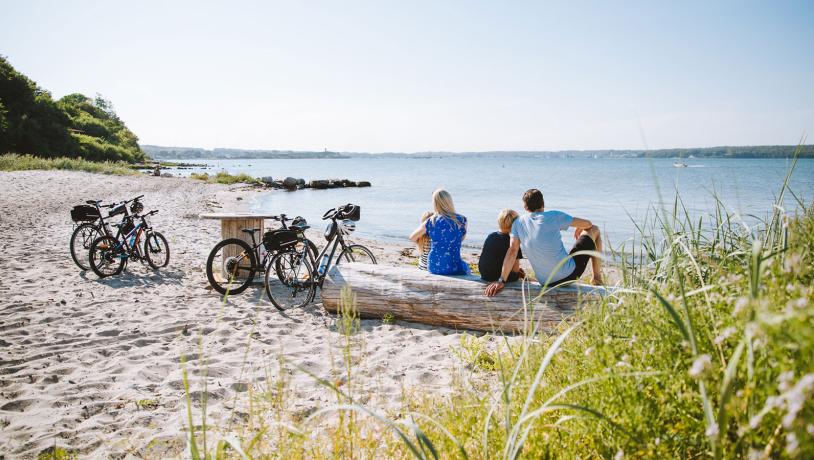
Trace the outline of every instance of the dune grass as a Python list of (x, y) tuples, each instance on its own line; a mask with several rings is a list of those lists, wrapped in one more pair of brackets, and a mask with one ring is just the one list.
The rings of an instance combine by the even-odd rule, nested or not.
[(70, 170), (104, 174), (121, 175), (132, 175), (139, 174), (129, 163), (123, 162), (113, 162), (109, 161), (101, 162), (95, 162), (86, 160), (79, 158), (48, 158), (38, 157), (31, 155), (23, 155), (11, 153), (0, 155), (0, 171), (49, 170)]
[(212, 175), (205, 173), (193, 173), (189, 176), (193, 179), (199, 180), (211, 183), (215, 183), (231, 185), (240, 183), (253, 184), (259, 184), (263, 183), (259, 179), (244, 173), (238, 174), (230, 174), (224, 171), (222, 171)]
[[(197, 435), (189, 438), (193, 458), (570, 458), (814, 458), (814, 259), (814, 210), (798, 199), (794, 216), (784, 208), (788, 178), (778, 194), (776, 203), (759, 226), (749, 226), (720, 202), (712, 216), (692, 219), (678, 196), (670, 210), (656, 210), (642, 223), (632, 245), (617, 252), (624, 285), (615, 294), (585, 305), (582, 311), (551, 333), (534, 330), (512, 340), (497, 335), (498, 349), (489, 350), (480, 339), (465, 336), (454, 352), (471, 371), (456, 377), (452, 395), (444, 398), (407, 392), (400, 410), (383, 411), (360, 402), (363, 398), (352, 390), (355, 340), (345, 343), (343, 382), (311, 376), (336, 395), (336, 405), (318, 408), (304, 419), (288, 411), (286, 371), (271, 374), (249, 392), (249, 415), (229, 427), (200, 427), (220, 435), (220, 441), (205, 443)], [(353, 295), (345, 292), (336, 326), (350, 338), (355, 328)]]

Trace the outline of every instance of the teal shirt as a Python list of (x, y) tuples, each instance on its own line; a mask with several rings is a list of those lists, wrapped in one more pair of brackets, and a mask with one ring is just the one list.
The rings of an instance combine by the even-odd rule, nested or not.
[(575, 262), (571, 257), (557, 269), (559, 263), (569, 255), (563, 244), (560, 232), (569, 228), (573, 222), (573, 217), (561, 211), (552, 210), (550, 211), (528, 213), (518, 217), (512, 225), (511, 236), (519, 239), (522, 251), (534, 270), (537, 280), (541, 283), (558, 281), (570, 275), (575, 270)]

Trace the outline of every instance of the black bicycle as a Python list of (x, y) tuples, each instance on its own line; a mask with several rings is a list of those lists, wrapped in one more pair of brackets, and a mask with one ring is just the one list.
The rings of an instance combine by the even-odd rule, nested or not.
[(370, 249), (358, 244), (348, 244), (346, 238), (356, 229), (355, 224), (360, 218), (360, 207), (352, 204), (348, 204), (327, 211), (321, 219), (330, 221), (324, 233), (327, 243), (318, 256), (314, 256), (310, 251), (306, 251), (304, 241), (304, 231), (310, 227), (304, 222), (300, 225), (291, 225), (287, 231), (278, 233), (273, 241), (268, 242), (277, 253), (268, 264), (275, 266), (277, 276), (269, 276), (269, 270), (266, 271), (265, 282), (267, 296), (274, 306), (281, 311), (304, 306), (313, 300), (318, 287), (321, 287), (333, 261), (337, 264), (343, 263), (360, 262), (376, 264), (376, 260)]
[(139, 202), (143, 195), (118, 203), (103, 205), (101, 200), (88, 200), (86, 205), (75, 206), (71, 211), (71, 217), (76, 225), (71, 237), (69, 246), (73, 261), (83, 270), (91, 269), (88, 257), (91, 244), (98, 238), (102, 236), (113, 236), (102, 212), (102, 208), (110, 209), (107, 218), (123, 215), (122, 222), (129, 216), (127, 204)]
[[(277, 251), (271, 248), (270, 241), (276, 241), (276, 235), (281, 232), (286, 232), (290, 229), (286, 222), (292, 222), (292, 226), (302, 225), (305, 221), (301, 216), (290, 220), (284, 213), (270, 219), (280, 222), (282, 226), (267, 231), (260, 242), (256, 241), (255, 234), (261, 230), (257, 228), (248, 228), (240, 230), (251, 236), (251, 244), (239, 238), (229, 238), (219, 242), (211, 251), (206, 262), (206, 272), (208, 280), (213, 289), (221, 294), (239, 294), (246, 290), (253, 280), (256, 274), (266, 272), (270, 261)], [(315, 244), (303, 236), (303, 239), (311, 253), (316, 256), (318, 250)]]
[(131, 207), (132, 215), (128, 215), (121, 224), (114, 224), (118, 229), (116, 237), (107, 235), (99, 237), (92, 243), (89, 253), (89, 259), (92, 270), (101, 278), (116, 275), (122, 272), (129, 260), (137, 260), (148, 265), (154, 269), (165, 267), (169, 263), (170, 251), (166, 238), (160, 233), (155, 231), (148, 223), (146, 218), (158, 213), (158, 209), (139, 215), (143, 208), (139, 202), (139, 207)]

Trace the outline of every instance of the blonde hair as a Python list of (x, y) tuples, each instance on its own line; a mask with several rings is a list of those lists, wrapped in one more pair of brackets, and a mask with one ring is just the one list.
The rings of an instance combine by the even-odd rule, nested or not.
[[(420, 250), (423, 249), (424, 245), (431, 239), (426, 233), (420, 237), (416, 242)], [(422, 215), (420, 221), (422, 224), (433, 215), (433, 211), (425, 211)]]
[(511, 209), (506, 208), (500, 211), (497, 221), (499, 229), (503, 233), (510, 233), (514, 220), (518, 218), (518, 213)]
[(459, 219), (454, 207), (453, 201), (451, 195), (445, 189), (438, 189), (432, 194), (433, 202), (434, 214), (432, 218), (434, 223), (439, 216), (445, 216), (451, 219), (460, 227), (462, 223)]

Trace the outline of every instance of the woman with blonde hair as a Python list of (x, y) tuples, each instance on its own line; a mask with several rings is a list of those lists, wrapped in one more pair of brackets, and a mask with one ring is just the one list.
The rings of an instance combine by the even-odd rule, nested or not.
[(465, 237), (467, 229), (467, 218), (456, 213), (451, 195), (445, 190), (439, 189), (433, 193), (433, 205), (434, 213), (415, 230), (409, 238), (416, 243), (424, 236), (430, 236), (430, 250), (428, 256), (428, 271), (433, 274), (446, 275), (454, 275), (469, 274), (469, 267), (462, 259), (460, 254), (462, 241)]

